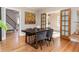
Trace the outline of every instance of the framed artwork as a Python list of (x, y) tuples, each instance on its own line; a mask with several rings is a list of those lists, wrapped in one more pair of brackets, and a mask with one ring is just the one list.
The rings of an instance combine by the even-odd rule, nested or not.
[(35, 15), (34, 13), (30, 12), (25, 12), (25, 24), (35, 24), (36, 21), (34, 20), (36, 20)]

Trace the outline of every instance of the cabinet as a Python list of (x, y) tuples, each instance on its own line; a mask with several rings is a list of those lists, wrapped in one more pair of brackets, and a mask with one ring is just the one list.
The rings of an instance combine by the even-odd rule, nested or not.
[(41, 28), (46, 28), (46, 13), (42, 13), (41, 16)]

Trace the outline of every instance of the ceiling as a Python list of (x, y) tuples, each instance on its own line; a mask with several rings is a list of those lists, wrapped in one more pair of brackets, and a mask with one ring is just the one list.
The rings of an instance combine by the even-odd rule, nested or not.
[[(14, 8), (24, 10), (29, 10), (38, 11), (36, 12), (41, 11), (49, 12), (54, 11), (58, 11), (63, 9), (72, 8), (72, 7), (12, 7)], [(75, 7), (73, 7), (73, 8), (74, 8)], [(77, 7), (77, 9), (78, 9), (78, 8)]]
[(53, 11), (60, 10), (68, 7), (17, 7), (20, 9), (25, 9), (37, 11), (42, 10), (49, 11)]

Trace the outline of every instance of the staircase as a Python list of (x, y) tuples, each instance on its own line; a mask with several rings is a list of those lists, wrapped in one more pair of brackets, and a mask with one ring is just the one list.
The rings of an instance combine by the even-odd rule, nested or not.
[(6, 13), (6, 21), (8, 28), (7, 32), (8, 31), (14, 31), (16, 28), (17, 23), (8, 15)]

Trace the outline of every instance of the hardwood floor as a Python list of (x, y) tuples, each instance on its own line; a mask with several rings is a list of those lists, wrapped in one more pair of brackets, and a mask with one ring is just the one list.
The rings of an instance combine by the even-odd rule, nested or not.
[[(71, 42), (68, 40), (62, 39), (60, 43), (60, 47), (56, 47), (56, 46), (53, 42), (53, 40), (50, 45), (51, 46), (46, 47), (48, 46), (44, 45), (42, 51), (40, 48), (36, 49), (33, 47), (25, 43), (25, 37), (23, 36), (18, 38), (17, 34), (15, 33), (14, 32), (11, 36), (11, 34), (7, 36), (9, 37), (5, 40), (1, 42), (0, 43), (0, 51), (3, 52), (16, 52), (14, 51), (19, 52), (73, 52), (71, 51), (75, 52), (79, 51), (79, 43), (76, 44)], [(61, 38), (54, 38), (54, 40), (58, 40)]]

